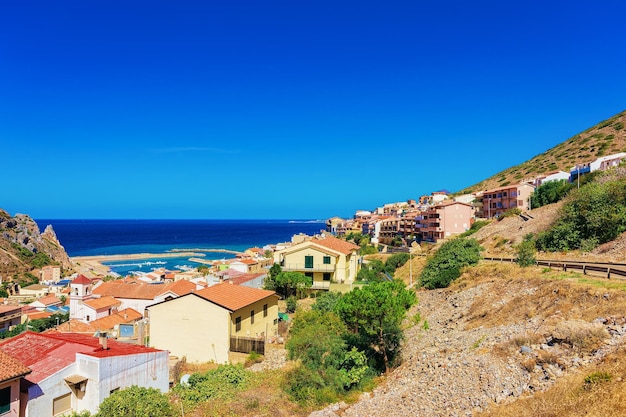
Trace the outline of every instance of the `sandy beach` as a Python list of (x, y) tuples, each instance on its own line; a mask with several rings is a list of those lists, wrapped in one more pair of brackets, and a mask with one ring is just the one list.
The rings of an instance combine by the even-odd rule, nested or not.
[(110, 268), (102, 263), (105, 262), (131, 260), (136, 260), (158, 258), (183, 257), (202, 257), (206, 255), (196, 252), (180, 252), (157, 253), (145, 253), (129, 254), (109, 255), (81, 256), (71, 257), (70, 259), (75, 267), (76, 271), (89, 277), (104, 275), (105, 276), (111, 273)]

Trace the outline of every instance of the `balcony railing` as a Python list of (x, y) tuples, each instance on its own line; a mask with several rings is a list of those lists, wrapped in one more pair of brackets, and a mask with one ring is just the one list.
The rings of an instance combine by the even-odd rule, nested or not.
[(313, 281), (313, 283), (311, 287), (311, 289), (316, 289), (316, 290), (320, 289), (327, 290), (330, 288), (330, 281)]
[(304, 263), (287, 263), (281, 266), (284, 271), (299, 271), (322, 272), (333, 272), (335, 269), (335, 265), (329, 264), (316, 264), (309, 266)]

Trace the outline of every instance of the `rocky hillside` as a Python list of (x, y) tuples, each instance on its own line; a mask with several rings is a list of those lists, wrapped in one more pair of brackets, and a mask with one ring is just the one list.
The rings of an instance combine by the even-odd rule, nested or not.
[(0, 209), (0, 276), (3, 280), (20, 279), (27, 273), (37, 276), (34, 272), (44, 265), (60, 265), (64, 271), (71, 269), (71, 262), (64, 248), (58, 240), (54, 231), (50, 225), (41, 233), (37, 223), (27, 215), (17, 214), (13, 217), (5, 211)]
[(558, 170), (568, 172), (577, 163), (589, 162), (603, 156), (626, 151), (626, 131), (624, 127), (626, 123), (626, 110), (572, 137), (524, 163), (514, 166), (461, 191), (461, 194), (494, 188), (511, 184), (516, 184), (526, 179), (532, 179), (541, 174)]
[[(626, 415), (626, 402), (614, 401), (612, 390), (623, 391), (626, 332), (626, 318), (623, 307), (626, 303), (625, 283), (614, 290), (605, 279), (590, 283), (573, 272), (564, 277), (562, 273), (488, 262), (470, 269), (448, 289), (418, 292), (419, 303), (411, 313), (420, 313), (421, 322), (406, 329), (402, 365), (386, 376), (382, 384), (353, 404), (336, 404), (311, 414), (312, 417), (338, 417), (384, 415), (389, 417), (430, 416), (525, 415), (601, 415), (605, 417)], [(593, 413), (584, 403), (587, 395), (599, 397), (606, 406), (602, 414)], [(526, 402), (512, 414), (503, 413), (523, 398)], [(552, 395), (549, 403), (543, 398), (556, 389), (567, 392), (567, 396)]]

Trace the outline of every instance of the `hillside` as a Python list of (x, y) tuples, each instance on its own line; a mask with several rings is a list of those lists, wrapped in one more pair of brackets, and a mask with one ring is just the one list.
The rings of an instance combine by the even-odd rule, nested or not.
[(69, 258), (51, 226), (49, 226), (41, 233), (36, 222), (27, 215), (18, 214), (13, 217), (5, 211), (0, 209), (0, 275), (3, 281), (14, 280), (27, 282), (32, 280), (32, 275), (37, 276), (36, 270), (45, 265), (59, 265), (65, 270), (71, 269), (71, 263)]
[(396, 416), (473, 416), (600, 415), (607, 417), (626, 415), (624, 378), (626, 374), (626, 317), (623, 312), (626, 301), (626, 283), (612, 283), (601, 279), (589, 281), (577, 274), (485, 262), (468, 270), (450, 288), (418, 292), (419, 303), (411, 313), (419, 312), (423, 322), (407, 327), (403, 355), (404, 363), (385, 378), (383, 382), (370, 393), (365, 394), (354, 404), (339, 404), (314, 413), (310, 417), (324, 417), (377, 415)]
[(519, 183), (524, 180), (533, 178), (541, 174), (558, 170), (568, 172), (575, 164), (591, 161), (603, 156), (626, 151), (626, 131), (624, 127), (626, 123), (626, 110), (568, 139), (556, 146), (525, 162), (507, 169), (459, 192), (460, 194), (474, 192)]

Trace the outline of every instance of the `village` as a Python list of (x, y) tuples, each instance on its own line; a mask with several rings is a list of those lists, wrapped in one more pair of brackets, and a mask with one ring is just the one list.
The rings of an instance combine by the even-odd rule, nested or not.
[[(626, 159), (625, 152), (575, 166), (569, 172), (557, 171), (509, 185), (470, 194), (451, 196), (447, 191), (437, 191), (416, 200), (388, 204), (371, 211), (358, 210), (351, 219), (334, 217), (327, 220), (325, 230), (314, 236), (294, 235), (290, 241), (252, 248), (236, 255), (233, 259), (204, 262), (199, 267), (180, 270), (154, 269), (148, 273), (114, 279), (99, 269), (85, 270), (68, 276), (56, 265), (41, 268), (38, 284), (11, 288), (9, 297), (0, 300), (0, 332), (10, 331), (20, 325), (27, 325), (27, 331), (0, 341), (0, 414), (11, 416), (56, 416), (67, 412), (85, 410), (95, 413), (104, 399), (114, 392), (135, 385), (167, 392), (180, 376), (172, 372), (178, 362), (227, 364), (239, 362), (252, 352), (263, 354), (267, 345), (284, 343), (287, 314), (280, 307), (278, 294), (263, 287), (272, 265), (279, 265), (283, 271), (300, 272), (311, 278), (310, 292), (352, 288), (363, 261), (359, 246), (339, 238), (354, 233), (369, 235), (371, 243), (387, 250), (411, 251), (413, 242), (436, 242), (466, 232), (476, 220), (497, 218), (516, 208), (522, 216), (532, 210), (529, 199), (536, 188), (549, 181), (564, 180), (575, 184), (583, 174), (616, 166)], [(28, 330), (29, 322), (67, 314), (68, 319), (41, 333)]]

